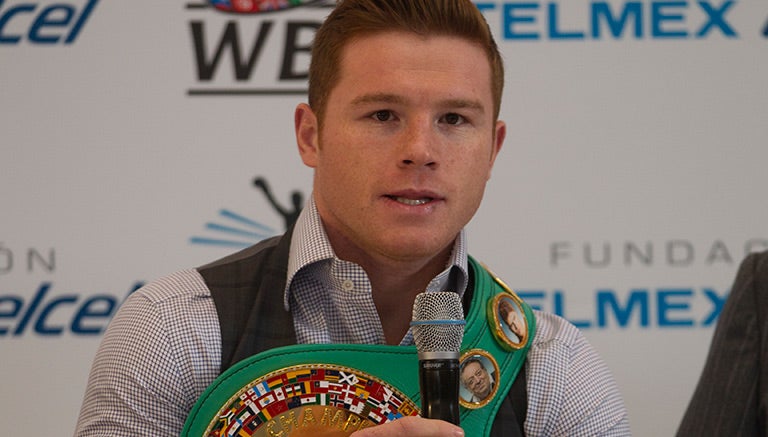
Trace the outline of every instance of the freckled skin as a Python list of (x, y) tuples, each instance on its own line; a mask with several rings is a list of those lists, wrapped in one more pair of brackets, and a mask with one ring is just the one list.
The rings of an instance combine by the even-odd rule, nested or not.
[(357, 39), (349, 43), (343, 52), (340, 80), (329, 96), (322, 127), (308, 106), (300, 104), (296, 117), (300, 153), (305, 164), (315, 169), (314, 194), (318, 209), (335, 250), (348, 255), (347, 259), (372, 258), (374, 262), (401, 261), (423, 262), (445, 254), (456, 236), (476, 212), (505, 132), (504, 123), (494, 121), (489, 62), (481, 48), (460, 38), (443, 36), (424, 37), (402, 32), (386, 32)]

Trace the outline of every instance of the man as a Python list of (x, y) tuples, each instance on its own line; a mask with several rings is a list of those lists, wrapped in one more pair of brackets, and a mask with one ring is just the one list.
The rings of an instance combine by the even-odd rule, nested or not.
[[(195, 401), (220, 371), (258, 351), (284, 344), (285, 332), (276, 321), (287, 320), (295, 343), (357, 343), (403, 345), (413, 344), (409, 324), (415, 295), (425, 290), (468, 292), (470, 277), (463, 228), (476, 212), (507, 130), (498, 118), (503, 84), (502, 61), (483, 16), (469, 0), (342, 0), (316, 34), (310, 70), (309, 104), (299, 104), (295, 112), (295, 131), (301, 160), (314, 170), (313, 193), (295, 226), (284, 235), (207, 266), (179, 272), (135, 292), (113, 320), (95, 360), (78, 425), (77, 436), (177, 435)], [(627, 435), (628, 421), (621, 397), (608, 369), (580, 333), (563, 319), (537, 312), (538, 338), (528, 354), (529, 405), (524, 427), (527, 435)], [(464, 430), (445, 421), (408, 417), (355, 432), (356, 437), (395, 435), (422, 436), (461, 436)]]
[(517, 337), (517, 342), (522, 341), (525, 335), (525, 326), (519, 316), (513, 304), (508, 299), (502, 299), (499, 305), (499, 309), (500, 315), (505, 324), (509, 327), (510, 331)]
[(473, 357), (466, 360), (461, 366), (461, 383), (470, 391), (472, 395), (468, 402), (482, 402), (489, 396), (494, 387), (494, 382), (481, 360)]
[(677, 432), (680, 437), (701, 435), (724, 436), (768, 436), (768, 364), (768, 346), (766, 342), (768, 335), (768, 252), (750, 254), (742, 262), (727, 300), (720, 315), (706, 362), (695, 391)]

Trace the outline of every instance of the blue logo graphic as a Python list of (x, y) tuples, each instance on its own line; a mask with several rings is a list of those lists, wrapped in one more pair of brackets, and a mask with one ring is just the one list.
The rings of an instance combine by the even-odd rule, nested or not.
[[(246, 248), (262, 240), (279, 234), (278, 231), (268, 226), (227, 209), (221, 209), (218, 216), (226, 223), (207, 223), (204, 228), (215, 233), (218, 237), (208, 237), (196, 236), (191, 238), (190, 242), (194, 244), (209, 245), (224, 247)], [(257, 177), (253, 182), (254, 186), (262, 192), (275, 211), (283, 218), (285, 230), (294, 224), (300, 214), (304, 200), (304, 195), (299, 191), (294, 191), (291, 195), (291, 207), (287, 208), (280, 204), (274, 196), (271, 187), (265, 178)]]
[(626, 1), (622, 2), (594, 1), (589, 3), (581, 21), (573, 19), (579, 14), (570, 15), (563, 12), (568, 2), (551, 1), (547, 2), (533, 1), (477, 2), (477, 6), (492, 20), (499, 16), (504, 40), (525, 41), (550, 40), (555, 41), (566, 41), (609, 38), (616, 39), (628, 38), (637, 39), (703, 39), (717, 34), (729, 38), (737, 38), (738, 34), (728, 15), (738, 4), (736, 0), (717, 2), (702, 0), (697, 2), (679, 1)]
[(42, 282), (31, 298), (22, 294), (0, 294), (0, 306), (3, 310), (0, 315), (0, 338), (22, 336), (28, 333), (41, 336), (60, 336), (65, 335), (90, 336), (99, 335), (105, 331), (111, 319), (124, 299), (142, 286), (143, 282), (137, 281), (130, 288), (124, 298), (108, 294), (99, 294), (88, 296), (82, 294), (64, 293), (66, 294), (49, 293), (54, 286), (53, 282)]
[[(82, 6), (64, 3), (59, 3), (43, 6), (34, 2), (17, 4), (3, 8), (5, 0), (0, 0), (0, 44), (17, 44), (24, 40), (32, 44), (51, 45), (62, 43), (69, 45), (76, 40), (99, 0), (89, 0)], [(18, 29), (28, 29), (20, 33)]]
[(216, 238), (196, 236), (191, 238), (190, 242), (194, 244), (209, 245), (228, 247), (244, 248), (254, 244), (261, 240), (272, 236), (277, 235), (277, 231), (270, 227), (256, 221), (243, 216), (227, 209), (221, 209), (219, 212), (219, 217), (225, 220), (226, 224), (209, 222), (205, 226), (206, 229), (212, 231), (221, 236)]
[(577, 310), (567, 300), (568, 293), (564, 290), (518, 289), (517, 294), (535, 309), (551, 312), (568, 320), (580, 329), (646, 328), (653, 327), (667, 329), (694, 328), (711, 328), (717, 320), (729, 295), (729, 290), (722, 291), (712, 287), (647, 288), (639, 287), (631, 287), (627, 289), (600, 288), (594, 291), (591, 296), (587, 294), (579, 298), (582, 302), (591, 301), (590, 305), (579, 308), (586, 313), (574, 314)]

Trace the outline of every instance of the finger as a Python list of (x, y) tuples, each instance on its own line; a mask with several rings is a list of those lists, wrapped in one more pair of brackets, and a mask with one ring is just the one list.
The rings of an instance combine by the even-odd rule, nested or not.
[(427, 419), (414, 416), (409, 417), (404, 417), (385, 424), (363, 429), (352, 434), (350, 437), (374, 437), (397, 436), (422, 437), (464, 437), (464, 433), (463, 429), (448, 422), (434, 419)]

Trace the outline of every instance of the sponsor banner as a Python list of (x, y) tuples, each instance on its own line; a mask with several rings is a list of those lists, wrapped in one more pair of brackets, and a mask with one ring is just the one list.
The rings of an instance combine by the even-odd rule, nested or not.
[[(333, 1), (227, 1), (133, 2), (0, 0), (0, 88), (3, 164), (0, 176), (0, 351), (4, 359), (0, 416), (13, 432), (36, 418), (30, 403), (44, 408), (66, 434), (74, 428), (91, 361), (103, 332), (122, 302), (142, 284), (181, 268), (198, 266), (286, 230), (311, 193), (312, 172), (300, 163), (293, 138), (293, 108), (304, 99), (312, 35), (332, 7)], [(501, 116), (508, 124), (508, 135), (479, 213), (469, 226), (470, 252), (497, 273), (532, 306), (561, 315), (580, 327), (605, 358), (620, 383), (636, 435), (672, 435), (689, 399), (739, 262), (750, 252), (768, 250), (768, 213), (754, 187), (764, 186), (768, 109), (764, 73), (768, 68), (768, 6), (744, 0), (477, 1), (497, 37), (508, 73)]]

